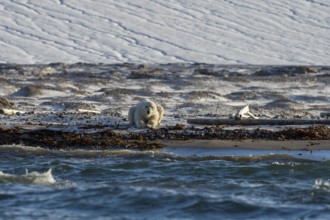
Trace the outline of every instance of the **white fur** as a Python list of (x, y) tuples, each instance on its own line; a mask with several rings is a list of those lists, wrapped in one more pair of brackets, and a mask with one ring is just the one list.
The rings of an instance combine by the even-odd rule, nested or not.
[(140, 102), (135, 106), (131, 107), (129, 110), (128, 117), (130, 126), (135, 126), (138, 128), (154, 128), (161, 124), (160, 123), (163, 117), (164, 110), (163, 107), (149, 100), (145, 100)]

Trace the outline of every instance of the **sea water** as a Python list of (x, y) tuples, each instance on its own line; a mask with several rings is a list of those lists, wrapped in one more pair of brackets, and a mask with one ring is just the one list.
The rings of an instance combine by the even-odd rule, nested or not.
[(315, 152), (306, 152), (305, 156), (300, 152), (246, 151), (219, 149), (212, 152), (193, 149), (167, 149), (151, 151), (118, 150), (106, 151), (66, 150), (49, 150), (40, 148), (20, 146), (0, 146), (0, 219), (330, 219), (330, 160), (328, 151), (320, 151), (318, 157), (307, 157)]

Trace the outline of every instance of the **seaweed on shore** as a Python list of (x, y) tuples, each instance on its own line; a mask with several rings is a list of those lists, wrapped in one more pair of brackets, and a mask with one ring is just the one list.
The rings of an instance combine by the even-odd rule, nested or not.
[(202, 128), (189, 127), (185, 128), (179, 125), (167, 127), (151, 130), (143, 130), (135, 132), (120, 132), (113, 129), (101, 129), (92, 131), (87, 129), (77, 130), (73, 132), (65, 131), (48, 127), (36, 129), (10, 128), (0, 128), (0, 144), (21, 144), (31, 146), (36, 146), (54, 149), (70, 149), (74, 148), (91, 149), (104, 149), (121, 148), (138, 149), (142, 150), (159, 148), (164, 147), (160, 141), (175, 140), (195, 140), (199, 139), (210, 140), (243, 140), (247, 139), (262, 140), (330, 140), (330, 129), (326, 126), (312, 126), (304, 128), (286, 128), (276, 131), (261, 129), (250, 130), (242, 129), (226, 130), (218, 126), (210, 126)]

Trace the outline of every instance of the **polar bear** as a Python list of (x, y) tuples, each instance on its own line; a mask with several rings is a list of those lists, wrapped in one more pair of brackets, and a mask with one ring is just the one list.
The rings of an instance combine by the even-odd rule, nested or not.
[(129, 124), (130, 126), (134, 126), (134, 125), (138, 128), (154, 128), (159, 125), (163, 117), (164, 110), (163, 107), (147, 99), (140, 102), (135, 106), (131, 107), (128, 114)]

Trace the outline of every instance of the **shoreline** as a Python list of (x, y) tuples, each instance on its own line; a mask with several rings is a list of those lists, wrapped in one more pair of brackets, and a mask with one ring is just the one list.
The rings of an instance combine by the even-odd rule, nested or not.
[(308, 161), (323, 162), (330, 161), (330, 140), (320, 140), (316, 141), (302, 140), (279, 141), (267, 140), (206, 140), (197, 139), (193, 140), (173, 140), (161, 141), (163, 148), (155, 148), (151, 149), (141, 148), (83, 148), (79, 147), (71, 148), (52, 148), (23, 145), (0, 145), (0, 153), (10, 152), (15, 155), (26, 154), (32, 154), (36, 156), (41, 155), (72, 157), (107, 157), (113, 155), (126, 155), (133, 154), (152, 155), (156, 154), (162, 156), (173, 158), (190, 158), (193, 160), (223, 160), (236, 161), (257, 162), (271, 160), (280, 162), (283, 161)]
[(289, 150), (287, 151), (296, 150), (302, 150), (306, 151), (319, 150), (330, 150), (330, 140), (269, 140), (254, 140), (250, 139), (242, 140), (208, 140), (196, 139), (194, 140), (173, 140), (163, 141), (160, 143), (164, 144), (164, 148), (193, 148), (216, 149), (236, 149), (241, 150), (239, 149), (250, 150)]

